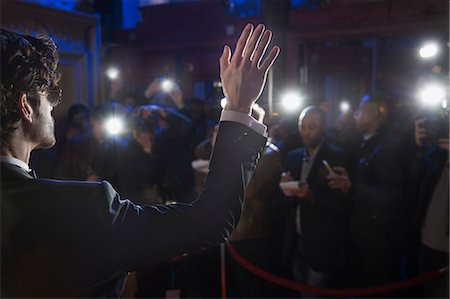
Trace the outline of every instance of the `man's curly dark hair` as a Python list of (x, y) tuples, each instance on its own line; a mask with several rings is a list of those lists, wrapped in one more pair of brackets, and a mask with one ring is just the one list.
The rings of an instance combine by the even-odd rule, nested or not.
[(32, 91), (50, 89), (56, 87), (60, 78), (60, 74), (56, 70), (59, 59), (55, 43), (49, 38), (45, 36), (33, 37), (12, 32), (4, 29), (0, 29), (0, 87), (1, 91), (0, 102), (0, 144), (1, 148), (7, 147), (12, 134), (17, 127), (20, 117), (18, 106), (18, 101), (23, 94), (26, 93), (31, 106), (36, 109), (39, 104), (39, 97), (33, 95)]

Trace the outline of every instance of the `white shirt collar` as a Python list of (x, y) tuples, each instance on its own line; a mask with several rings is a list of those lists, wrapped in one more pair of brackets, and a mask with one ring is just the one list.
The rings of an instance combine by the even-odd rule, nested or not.
[(313, 151), (312, 155), (310, 156), (308, 156), (308, 152), (307, 147), (304, 147), (304, 152), (303, 159), (312, 160), (316, 159), (315, 158), (315, 157), (320, 149), (322, 145), (323, 141), (321, 141), (321, 142)]
[(23, 169), (28, 172), (31, 171), (31, 170), (28, 165), (24, 162), (18, 159), (11, 156), (2, 156), (4, 155), (0, 156), (0, 162), (7, 163), (17, 166)]

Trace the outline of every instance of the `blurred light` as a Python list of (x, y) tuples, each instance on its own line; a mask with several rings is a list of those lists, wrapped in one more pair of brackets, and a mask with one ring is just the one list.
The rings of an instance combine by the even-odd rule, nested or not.
[(436, 106), (442, 103), (442, 101), (445, 97), (445, 89), (444, 87), (437, 84), (431, 84), (424, 86), (419, 93), (419, 98), (422, 102), (424, 104), (428, 106)]
[(169, 79), (164, 79), (161, 84), (161, 87), (164, 92), (168, 92), (172, 91), (172, 90), (174, 86), (174, 82)]
[(119, 76), (119, 71), (118, 69), (114, 67), (109, 67), (111, 68), (108, 68), (106, 73), (109, 79), (112, 80), (116, 80)]
[(118, 118), (113, 117), (108, 120), (107, 121), (105, 125), (108, 132), (113, 135), (117, 135), (121, 133), (123, 129), (123, 124), (122, 120)]
[(345, 113), (349, 111), (351, 107), (350, 108), (350, 104), (346, 101), (342, 101), (340, 104), (340, 109), (342, 113)]
[(221, 99), (220, 104), (222, 108), (223, 109), (224, 109), (227, 103), (227, 99), (225, 97)]
[(443, 99), (442, 102), (442, 108), (445, 109), (448, 107), (447, 99)]
[(425, 45), (421, 48), (420, 49), (419, 53), (422, 58), (428, 58), (432, 57), (436, 55), (438, 51), (438, 47), (437, 45), (433, 43), (430, 43)]
[(284, 107), (288, 110), (294, 109), (298, 109), (300, 107), (302, 99), (301, 98), (299, 93), (295, 92), (287, 92), (282, 98), (282, 103)]

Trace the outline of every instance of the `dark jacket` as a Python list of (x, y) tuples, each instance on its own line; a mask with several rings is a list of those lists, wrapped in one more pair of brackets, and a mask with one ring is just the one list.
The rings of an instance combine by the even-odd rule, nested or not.
[(229, 235), (240, 216), (246, 186), (256, 165), (257, 159), (265, 144), (266, 139), (245, 126), (231, 122), (222, 121), (204, 189), (198, 200), (189, 205), (184, 204), (149, 206), (138, 206), (127, 200), (123, 201), (108, 182), (90, 183), (41, 179), (34, 179), (20, 168), (7, 163), (1, 163), (1, 283), (2, 297), (118, 297), (127, 272), (159, 262), (187, 251), (195, 250), (221, 242)]
[[(343, 267), (345, 257), (344, 253), (348, 230), (348, 214), (350, 201), (342, 192), (329, 188), (327, 176), (328, 172), (327, 168), (323, 165), (322, 160), (327, 160), (332, 167), (339, 166), (348, 168), (347, 157), (342, 149), (333, 145), (323, 142), (317, 154), (307, 179), (308, 184), (313, 194), (313, 200), (290, 198), (291, 205), (289, 209), (286, 229), (287, 235), (284, 255), (288, 258), (292, 256), (292, 250), (297, 246), (295, 222), (296, 214), (296, 204), (300, 203), (302, 235), (301, 235), (304, 253), (309, 266), (319, 272), (330, 273)], [(297, 181), (299, 179), (303, 156), (306, 149), (303, 147), (289, 152), (286, 162), (286, 168)]]
[(351, 220), (351, 226), (354, 243), (375, 252), (384, 251), (390, 251), (390, 249), (402, 246), (408, 215), (403, 215), (406, 203), (404, 196), (406, 177), (406, 162), (405, 150), (398, 142), (398, 138), (385, 130), (381, 130), (369, 139), (361, 144), (358, 153), (351, 193), (353, 205)]
[(448, 152), (436, 146), (432, 146), (425, 151), (422, 155), (418, 155), (414, 165), (415, 173), (414, 172), (415, 192), (416, 196), (412, 231), (413, 231), (416, 238), (420, 239), (420, 231), (424, 221), (431, 200), (437, 184), (438, 183), (443, 171), (448, 171), (446, 164), (448, 157)]

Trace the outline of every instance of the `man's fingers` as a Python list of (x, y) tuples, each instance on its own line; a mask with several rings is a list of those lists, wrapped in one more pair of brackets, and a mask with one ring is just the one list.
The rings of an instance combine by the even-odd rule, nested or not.
[(262, 34), (264, 31), (265, 27), (263, 24), (259, 24), (256, 28), (254, 32), (252, 34), (247, 45), (244, 50), (243, 57), (244, 57), (244, 61), (250, 60), (253, 55), (255, 49), (257, 48), (261, 38)]
[(231, 50), (229, 46), (227, 45), (225, 45), (223, 51), (223, 52), (219, 60), (220, 68), (220, 72), (222, 73), (230, 63), (231, 54)]
[(268, 46), (272, 37), (272, 33), (270, 30), (266, 30), (268, 31), (265, 31), (261, 39), (258, 44), (257, 48), (256, 48), (252, 57), (252, 64), (256, 66), (260, 65), (265, 52), (266, 52)]
[(274, 46), (271, 51), (264, 61), (260, 69), (264, 71), (266, 74), (269, 69), (271, 67), (278, 56), (280, 52), (280, 48), (278, 46)]
[(231, 61), (235, 62), (240, 61), (242, 58), (243, 53), (246, 46), (253, 30), (253, 25), (248, 23), (242, 32), (240, 37), (237, 42), (234, 54)]

